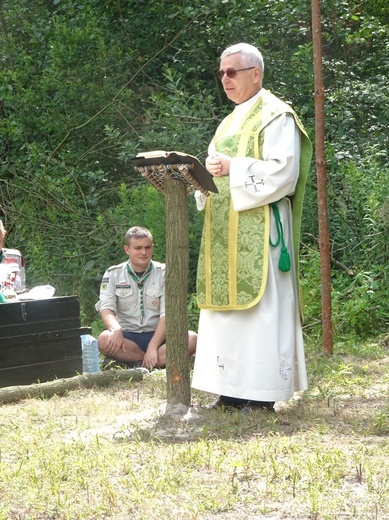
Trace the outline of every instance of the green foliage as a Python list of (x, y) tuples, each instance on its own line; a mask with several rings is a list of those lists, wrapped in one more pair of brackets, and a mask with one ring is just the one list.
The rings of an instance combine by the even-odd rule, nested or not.
[[(129, 159), (139, 152), (154, 149), (182, 150), (205, 159), (209, 142), (219, 122), (231, 109), (215, 73), (221, 51), (228, 45), (244, 40), (261, 48), (265, 59), (264, 85), (296, 108), (312, 138), (314, 133), (313, 67), (309, 4), (300, 0), (185, 1), (83, 0), (1, 0), (0, 5), (0, 215), (9, 231), (8, 245), (22, 249), (27, 261), (28, 284), (52, 283), (60, 294), (79, 294), (85, 324), (93, 323), (100, 279), (107, 266), (122, 261), (122, 242), (125, 231), (133, 224), (149, 226), (156, 240), (155, 259), (165, 260), (164, 198), (131, 165)], [(341, 336), (374, 334), (387, 328), (388, 310), (385, 294), (388, 283), (388, 263), (387, 112), (387, 43), (388, 7), (384, 0), (332, 0), (322, 3), (323, 46), (326, 99), (327, 166), (333, 271), (333, 301), (335, 332)], [(317, 323), (321, 317), (316, 182), (313, 164), (307, 189), (302, 234), (302, 269), (307, 325)], [(190, 272), (188, 294), (194, 294), (197, 257), (203, 219), (190, 196), (188, 200), (189, 222)], [(314, 326), (306, 330), (314, 335)]]
[[(372, 266), (370, 271), (360, 271), (346, 273), (337, 267), (332, 270), (332, 315), (334, 339), (334, 343), (338, 344), (344, 341), (351, 341), (357, 337), (362, 338), (373, 337), (386, 333), (389, 320), (389, 306), (387, 301), (388, 271), (386, 266), (376, 266)], [(302, 290), (304, 307), (304, 324), (308, 329), (308, 333), (312, 338), (316, 336), (320, 342), (321, 309), (320, 256), (319, 251), (315, 248), (308, 250), (304, 249), (301, 258)]]
[[(370, 266), (372, 262), (367, 252), (374, 254), (374, 263), (378, 265), (386, 265), (389, 259), (388, 238), (389, 240), (388, 202), (389, 190), (386, 180), (388, 173), (388, 168), (380, 167), (377, 160), (373, 159), (362, 161), (362, 167), (356, 167), (354, 163), (350, 161), (338, 163), (338, 167), (331, 175), (330, 191), (331, 233), (334, 243), (334, 256), (351, 266), (357, 265)], [(365, 175), (367, 170), (370, 175)]]
[(189, 320), (188, 326), (189, 330), (192, 330), (197, 331), (198, 329), (198, 319), (200, 310), (197, 304), (197, 302), (196, 298), (194, 294), (192, 294), (189, 299), (188, 306), (188, 322)]

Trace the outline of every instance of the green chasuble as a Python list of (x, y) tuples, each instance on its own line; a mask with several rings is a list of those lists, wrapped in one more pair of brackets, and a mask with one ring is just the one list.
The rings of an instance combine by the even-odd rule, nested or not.
[[(268, 205), (239, 212), (234, 211), (230, 194), (230, 184), (229, 175), (213, 179), (220, 193), (212, 193), (207, 199), (202, 239), (200, 250), (197, 277), (197, 298), (200, 309), (227, 310), (240, 310), (247, 309), (258, 303), (265, 291), (268, 269), (268, 257), (270, 225), (270, 209)], [(311, 144), (299, 120), (293, 110), (285, 103), (263, 88), (262, 95), (249, 111), (237, 131), (231, 132), (230, 127), (233, 115), (228, 116), (217, 129), (214, 140), (216, 152), (222, 153), (232, 157), (252, 157), (262, 160), (264, 129), (273, 119), (283, 113), (292, 113), (302, 134), (299, 178), (293, 198), (293, 235), (296, 269), (298, 265), (298, 257), (302, 206), (307, 174), (312, 152)]]

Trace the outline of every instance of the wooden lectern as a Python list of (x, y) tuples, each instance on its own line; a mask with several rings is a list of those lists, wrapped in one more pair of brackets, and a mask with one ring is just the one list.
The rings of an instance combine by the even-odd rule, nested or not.
[(144, 176), (160, 191), (165, 192), (164, 183), (167, 176), (184, 183), (189, 193), (195, 190), (199, 190), (207, 196), (209, 191), (216, 192), (218, 191), (212, 177), (196, 157), (180, 152), (153, 151), (149, 152), (141, 153), (131, 160), (134, 165), (140, 172)]
[(181, 403), (187, 406), (191, 405), (190, 380), (190, 368), (189, 357), (187, 353), (188, 339), (188, 327), (187, 296), (189, 261), (189, 245), (187, 195), (197, 190), (208, 196), (210, 191), (214, 192), (218, 191), (212, 177), (196, 157), (180, 152), (151, 151), (139, 154), (131, 160), (133, 166), (160, 191), (164, 193), (165, 197), (166, 231), (166, 324), (167, 362), (166, 368), (167, 384), (167, 406)]

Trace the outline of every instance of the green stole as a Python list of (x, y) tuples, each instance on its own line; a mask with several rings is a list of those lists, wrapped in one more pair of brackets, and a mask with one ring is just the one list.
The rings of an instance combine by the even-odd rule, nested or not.
[[(230, 184), (229, 175), (213, 179), (220, 193), (212, 193), (207, 199), (202, 239), (200, 249), (197, 276), (197, 296), (198, 304), (201, 309), (226, 310), (243, 310), (254, 306), (259, 302), (265, 291), (268, 269), (268, 257), (270, 226), (269, 205), (238, 212), (234, 211), (230, 194)], [(288, 105), (263, 88), (262, 95), (249, 111), (238, 130), (232, 133), (230, 129), (233, 113), (225, 119), (217, 129), (214, 140), (216, 151), (234, 157), (251, 157), (262, 159), (264, 128), (275, 118), (284, 112), (292, 114), (301, 132), (300, 174), (293, 199), (293, 235), (296, 269), (298, 270), (298, 258), (302, 205), (307, 175), (312, 153), (311, 143), (301, 123), (292, 109)]]

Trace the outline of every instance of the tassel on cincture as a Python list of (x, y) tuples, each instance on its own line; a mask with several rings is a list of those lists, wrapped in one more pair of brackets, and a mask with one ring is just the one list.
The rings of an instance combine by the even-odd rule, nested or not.
[(278, 266), (280, 271), (285, 272), (286, 272), (290, 271), (291, 267), (291, 262), (290, 255), (286, 247), (282, 245), (281, 250), (281, 252)]
[(285, 244), (282, 224), (280, 216), (277, 202), (270, 203), (270, 205), (273, 210), (276, 225), (277, 233), (277, 240), (274, 244), (269, 236), (269, 242), (272, 247), (277, 247), (281, 242), (281, 251), (278, 266), (279, 270), (283, 272), (288, 272), (291, 268), (291, 260), (290, 255)]

